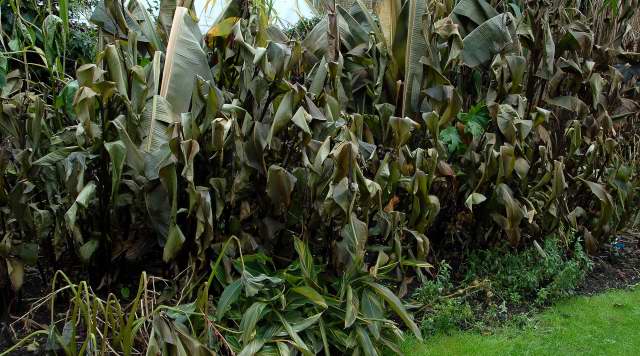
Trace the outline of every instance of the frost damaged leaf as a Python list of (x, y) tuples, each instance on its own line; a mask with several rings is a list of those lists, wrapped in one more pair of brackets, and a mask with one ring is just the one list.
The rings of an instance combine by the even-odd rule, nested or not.
[(279, 166), (275, 165), (271, 165), (268, 170), (267, 185), (267, 189), (266, 187), (267, 194), (276, 207), (280, 208), (283, 207), (288, 207), (291, 203), (291, 194), (295, 187), (297, 180), (295, 176)]
[(302, 130), (309, 135), (313, 134), (312, 133), (307, 123), (311, 121), (311, 116), (303, 107), (299, 107), (299, 108), (296, 113), (292, 118), (292, 121)]
[(463, 40), (463, 47), (462, 54), (463, 62), (470, 67), (475, 67), (489, 61), (495, 54), (499, 53), (506, 47), (512, 43), (512, 37), (510, 32), (516, 32), (510, 28), (513, 27), (514, 20), (511, 14), (507, 13), (498, 15), (486, 21), (466, 36)]
[(267, 140), (270, 147), (274, 138), (278, 133), (284, 129), (291, 120), (293, 116), (293, 91), (291, 90), (285, 94), (280, 103), (274, 116)]
[(555, 56), (555, 45), (552, 33), (549, 24), (549, 19), (548, 15), (544, 21), (543, 19), (544, 41), (544, 46), (542, 62), (538, 75), (545, 79), (550, 80), (553, 75), (554, 70)]
[(337, 259), (343, 267), (348, 267), (354, 264), (359, 265), (363, 261), (368, 234), (368, 227), (366, 223), (360, 220), (353, 214), (352, 214), (349, 222), (341, 228), (340, 235), (343, 239), (339, 242), (333, 252), (337, 255)]
[(181, 249), (186, 239), (179, 227), (175, 224), (172, 224), (169, 229), (166, 243), (163, 250), (163, 260), (166, 262), (173, 260)]
[(420, 126), (417, 122), (414, 121), (407, 117), (402, 118), (398, 117), (391, 117), (389, 120), (389, 126), (392, 131), (394, 140), (396, 147), (400, 147), (406, 143), (407, 143), (411, 136), (412, 131)]
[(99, 246), (99, 241), (95, 239), (91, 239), (84, 244), (80, 247), (79, 252), (81, 258), (83, 262), (88, 263), (91, 259), (95, 252)]
[(332, 186), (330, 192), (333, 200), (344, 212), (348, 217), (351, 212), (351, 206), (353, 195), (349, 187), (348, 180), (345, 176), (338, 184)]
[(115, 141), (103, 144), (109, 155), (112, 163), (112, 183), (111, 199), (114, 200), (118, 191), (118, 188), (120, 183), (120, 179), (126, 157), (126, 147), (122, 141)]
[(23, 262), (18, 259), (9, 258), (6, 259), (7, 271), (11, 284), (11, 286), (14, 291), (18, 291), (22, 287), (24, 280), (24, 266)]
[(558, 97), (547, 99), (548, 103), (565, 109), (570, 111), (578, 115), (578, 116), (582, 116), (586, 115), (589, 111), (588, 107), (582, 100), (575, 96), (561, 96)]

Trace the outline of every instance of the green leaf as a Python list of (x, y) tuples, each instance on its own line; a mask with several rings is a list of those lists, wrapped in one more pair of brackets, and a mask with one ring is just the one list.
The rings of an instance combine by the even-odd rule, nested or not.
[(170, 164), (160, 169), (159, 175), (162, 183), (167, 192), (169, 193), (171, 202), (171, 211), (169, 215), (169, 229), (163, 252), (163, 260), (167, 262), (173, 259), (181, 249), (183, 244), (186, 239), (182, 232), (177, 224), (178, 198), (178, 187), (176, 169), (175, 164)]
[(163, 250), (163, 260), (166, 262), (173, 260), (181, 249), (186, 239), (181, 230), (176, 224), (170, 225), (166, 243)]
[(477, 205), (482, 203), (482, 202), (486, 201), (486, 197), (479, 193), (475, 193), (475, 192), (471, 194), (470, 194), (467, 199), (466, 198), (465, 204), (472, 212), (473, 208), (473, 205)]
[(385, 301), (393, 310), (403, 321), (408, 328), (412, 331), (418, 340), (423, 341), (422, 336), (420, 330), (413, 320), (410, 314), (407, 312), (399, 298), (390, 290), (386, 287), (376, 283), (368, 282), (366, 283), (378, 294), (382, 297)]
[(266, 304), (262, 302), (255, 302), (245, 311), (240, 324), (240, 329), (242, 332), (241, 338), (244, 345), (248, 344), (251, 340), (255, 338), (255, 332), (256, 326), (258, 322), (263, 316), (263, 312), (266, 306)]
[(80, 193), (78, 195), (75, 201), (78, 205), (84, 208), (87, 208), (95, 196), (96, 186), (95, 182), (91, 181), (86, 185), (84, 187)]
[(363, 316), (368, 319), (374, 319), (377, 321), (371, 321), (368, 325), (369, 330), (376, 340), (380, 338), (380, 320), (384, 319), (385, 312), (382, 307), (380, 300), (380, 298), (370, 291), (365, 289), (362, 293), (360, 305)]
[(222, 293), (219, 298), (215, 314), (216, 320), (221, 321), (225, 314), (230, 308), (233, 303), (238, 299), (241, 293), (242, 289), (242, 284), (240, 278), (227, 286)]
[(464, 147), (463, 143), (458, 131), (455, 126), (450, 126), (440, 132), (439, 137), (440, 141), (446, 145), (447, 145), (448, 149), (450, 153), (458, 152), (460, 150)]
[(356, 334), (360, 345), (366, 356), (377, 356), (378, 353), (371, 340), (367, 331), (359, 325), (356, 329)]
[(283, 280), (277, 277), (271, 277), (264, 274), (260, 274), (256, 276), (254, 276), (246, 269), (242, 271), (241, 281), (246, 297), (252, 297), (258, 294), (259, 292), (267, 287), (273, 287), (282, 284)]
[(323, 308), (327, 308), (327, 304), (323, 296), (319, 294), (316, 290), (310, 287), (304, 286), (296, 287), (292, 289), (293, 292), (301, 295), (307, 298), (311, 302)]
[(313, 257), (306, 242), (296, 237), (294, 241), (294, 246), (297, 252), (301, 270), (308, 284), (315, 286), (317, 285), (316, 276), (316, 272), (314, 264)]
[(309, 348), (290, 324), (280, 313), (276, 312), (277, 315), (285, 329), (294, 342), (294, 346), (300, 350), (304, 355), (312, 355), (312, 354)]
[(470, 109), (468, 113), (461, 113), (458, 115), (458, 119), (465, 124), (465, 132), (471, 134), (474, 138), (478, 138), (482, 136), (486, 129), (489, 123), (490, 119), (487, 107), (481, 103), (476, 105), (475, 105)]
[(75, 95), (78, 90), (78, 80), (74, 80), (68, 82), (58, 95), (55, 100), (55, 107), (58, 109), (63, 109), (66, 114), (72, 117), (75, 117), (75, 111), (73, 105)]
[(478, 138), (481, 137), (484, 132), (484, 128), (482, 125), (475, 121), (471, 121), (465, 125), (465, 132), (471, 134), (474, 138)]
[(8, 70), (8, 61), (5, 55), (1, 52), (0, 53), (0, 93), (2, 88), (6, 85), (6, 78)]
[(79, 148), (75, 146), (69, 146), (52, 151), (47, 154), (34, 162), (33, 163), (34, 166), (50, 166), (55, 164), (58, 162), (63, 160), (69, 156), (73, 152)]
[(99, 245), (99, 241), (95, 239), (91, 239), (80, 247), (79, 252), (82, 261), (86, 263), (90, 261), (91, 258), (95, 253)]
[(344, 327), (345, 329), (351, 327), (354, 323), (357, 317), (358, 309), (357, 303), (358, 299), (353, 296), (353, 290), (349, 284), (347, 287), (346, 303), (345, 316)]

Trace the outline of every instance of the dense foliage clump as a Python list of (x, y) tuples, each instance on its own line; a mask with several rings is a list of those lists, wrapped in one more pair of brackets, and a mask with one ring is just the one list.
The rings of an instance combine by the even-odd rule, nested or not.
[[(59, 321), (52, 296), (48, 347), (71, 354), (111, 350), (128, 355), (142, 349), (149, 354), (274, 353), (379, 353), (394, 346), (403, 326), (420, 338), (422, 333), (401, 300), (415, 283), (428, 283), (433, 256), (507, 244), (514, 250), (530, 248), (547, 235), (565, 243), (570, 234), (591, 253), (631, 221), (638, 202), (638, 84), (624, 76), (625, 63), (639, 60), (622, 41), (637, 2), (542, 2), (466, 0), (394, 2), (389, 15), (376, 19), (358, 1), (351, 9), (333, 8), (302, 39), (291, 38), (271, 23), (268, 1), (231, 1), (214, 26), (202, 37), (190, 2), (161, 1), (157, 20), (136, 0), (125, 3), (99, 1), (91, 18), (99, 33), (94, 62), (75, 66), (65, 59), (70, 28), (66, 2), (31, 21), (15, 12), (11, 22), (4, 21), (3, 52), (0, 57), (1, 113), (0, 201), (2, 205), (1, 283), (19, 291), (23, 283), (25, 266), (44, 260), (51, 266), (80, 263), (88, 267), (92, 286), (111, 285), (128, 266), (162, 264), (166, 279), (161, 282), (144, 274), (129, 308), (113, 295), (101, 297), (84, 282), (77, 285), (60, 272), (54, 278), (67, 286), (58, 293), (71, 297), (71, 310)], [(155, 289), (156, 283), (167, 284), (163, 295)]]

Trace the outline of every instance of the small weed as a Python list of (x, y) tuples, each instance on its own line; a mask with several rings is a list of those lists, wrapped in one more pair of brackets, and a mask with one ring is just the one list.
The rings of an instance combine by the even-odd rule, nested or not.
[(570, 257), (567, 257), (564, 250), (555, 239), (547, 239), (542, 250), (531, 248), (518, 253), (505, 253), (501, 250), (481, 251), (474, 253), (471, 257), (465, 280), (474, 280), (480, 277), (491, 278), (493, 293), (510, 304), (522, 304), (524, 300), (533, 300), (540, 306), (571, 294), (584, 278), (592, 265), (581, 244), (576, 242)]
[(435, 304), (430, 312), (422, 321), (421, 327), (424, 334), (429, 335), (434, 335), (438, 333), (445, 333), (449, 334), (453, 331), (469, 327), (474, 319), (474, 313), (469, 303), (458, 297), (453, 299), (445, 299), (440, 302)]
[(451, 279), (451, 267), (445, 260), (439, 263), (439, 270), (434, 280), (428, 281), (416, 290), (414, 297), (417, 301), (424, 305), (428, 305), (437, 301), (447, 291), (453, 288), (453, 285)]
[[(528, 313), (516, 310), (528, 300), (534, 301), (533, 306), (528, 305), (527, 310), (550, 303), (573, 293), (593, 265), (579, 242), (575, 242), (573, 249), (568, 254), (556, 239), (547, 239), (543, 248), (532, 248), (516, 253), (506, 253), (501, 249), (475, 252), (470, 258), (462, 285), (454, 287), (451, 266), (443, 260), (434, 279), (425, 283), (414, 292), (413, 299), (422, 305), (424, 311), (421, 323), (422, 330), (427, 336), (443, 333), (449, 334), (456, 329), (474, 329), (482, 333), (506, 322), (519, 328), (526, 328), (532, 324)], [(481, 290), (487, 293), (474, 293)]]

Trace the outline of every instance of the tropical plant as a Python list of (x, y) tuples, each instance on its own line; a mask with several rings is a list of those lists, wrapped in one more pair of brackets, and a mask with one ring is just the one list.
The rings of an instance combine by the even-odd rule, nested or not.
[[(91, 18), (99, 33), (96, 60), (77, 67), (75, 78), (68, 77), (64, 58), (68, 18), (48, 14), (41, 37), (20, 15), (15, 17), (10, 51), (3, 52), (1, 133), (3, 142), (0, 188), (4, 238), (0, 252), (15, 290), (21, 286), (23, 262), (45, 257), (53, 267), (66, 258), (90, 265), (90, 283), (108, 285), (132, 262), (163, 260), (177, 290), (159, 306), (139, 311), (140, 297), (127, 309), (112, 296), (102, 300), (85, 284), (68, 283), (75, 305), (66, 324), (80, 329), (59, 332), (53, 319), (50, 338), (69, 353), (98, 352), (99, 343), (127, 355), (139, 347), (151, 353), (206, 354), (222, 350), (244, 354), (275, 352), (380, 354), (400, 333), (394, 315), (419, 338), (420, 332), (401, 300), (414, 282), (427, 282), (430, 264), (440, 254), (509, 242), (513, 248), (530, 247), (543, 236), (555, 235), (566, 248), (575, 232), (591, 252), (631, 220), (638, 202), (638, 87), (612, 65), (639, 58), (619, 43), (635, 1), (617, 2), (614, 7), (566, 0), (552, 5), (519, 1), (396, 1), (390, 10), (393, 31), (384, 30), (360, 0), (349, 10), (330, 4), (327, 15), (301, 40), (289, 39), (271, 20), (269, 2), (231, 1), (203, 38), (195, 20), (192, 1), (162, 1), (156, 21), (138, 0), (123, 4), (106, 0), (98, 2)], [(33, 83), (41, 68), (59, 84)], [(615, 37), (603, 35), (600, 23), (614, 23)]]

